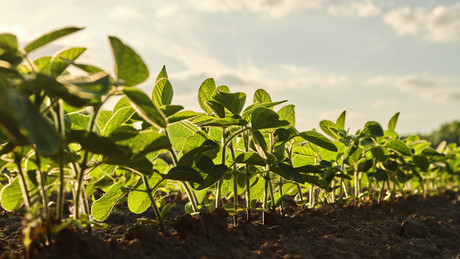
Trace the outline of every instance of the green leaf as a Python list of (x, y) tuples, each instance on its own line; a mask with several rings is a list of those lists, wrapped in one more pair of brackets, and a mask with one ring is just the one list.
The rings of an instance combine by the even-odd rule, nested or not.
[[(149, 197), (145, 190), (146, 190), (145, 185), (144, 185), (142, 180), (141, 179), (135, 187), (136, 190), (133, 190), (129, 192), (127, 202), (129, 210), (134, 213), (139, 214), (145, 212), (151, 204), (150, 198)], [(163, 180), (161, 176), (158, 174), (153, 174), (152, 176), (148, 178), (148, 183), (150, 188), (151, 187), (155, 186), (158, 182)]]
[(215, 82), (213, 78), (208, 78), (201, 84), (199, 90), (198, 95), (198, 99), (200, 107), (208, 114), (212, 114), (212, 110), (207, 106), (206, 102), (210, 101), (215, 90), (216, 90), (216, 86)]
[(152, 92), (152, 99), (154, 104), (159, 107), (165, 105), (170, 105), (172, 101), (173, 94), (173, 90), (172, 86), (170, 82), (167, 78), (163, 78), (156, 82), (156, 83)]
[(58, 152), (61, 141), (58, 133), (53, 125), (51, 125), (47, 119), (43, 118), (41, 114), (37, 111), (32, 103), (26, 98), (18, 92), (14, 91), (10, 91), (11, 107), (16, 120), (21, 127), (26, 130), (28, 138), (32, 144), (35, 144), (37, 149), (42, 155), (47, 156), (53, 155)]
[(258, 103), (252, 104), (246, 107), (243, 112), (243, 117), (245, 118), (249, 117), (256, 108), (261, 107), (265, 107), (270, 109), (275, 106), (284, 103), (288, 101), (286, 100), (282, 101), (274, 102)]
[(295, 106), (293, 105), (287, 105), (283, 107), (277, 112), (280, 120), (284, 120), (288, 121), (291, 126), (295, 128)]
[(272, 101), (272, 100), (269, 94), (263, 89), (257, 89), (254, 94), (253, 101), (253, 103), (271, 103)]
[(206, 156), (201, 156), (199, 160), (196, 162), (196, 166), (201, 172), (204, 179), (203, 183), (198, 185), (194, 183), (194, 189), (198, 190), (202, 190), (207, 188), (211, 186), (221, 179), (222, 177), (228, 169), (229, 168), (225, 165), (221, 164), (215, 165), (212, 160), (212, 159)]
[(171, 144), (168, 137), (166, 135), (151, 131), (144, 131), (140, 132), (129, 126), (118, 127), (118, 128), (110, 134), (110, 138), (114, 140), (117, 146), (121, 147), (126, 153), (134, 155), (129, 158), (134, 160), (142, 157), (152, 152), (170, 148)]
[(182, 150), (186, 138), (187, 138), (193, 135), (197, 130), (195, 126), (188, 122), (178, 122), (180, 123), (173, 124), (168, 126), (168, 131), (171, 143), (172, 143), (173, 149), (178, 151)]
[(86, 49), (87, 48), (79, 47), (76, 47), (72, 48), (67, 48), (55, 54), (50, 61), (50, 71), (52, 75), (57, 76), (61, 74), (61, 73), (71, 64), (65, 60), (69, 60), (72, 61), (74, 60), (80, 56)]
[(371, 148), (371, 152), (374, 158), (381, 162), (385, 161), (388, 157), (388, 153), (387, 149), (382, 146), (376, 146)]
[(384, 181), (388, 179), (388, 175), (387, 171), (384, 170), (379, 168), (375, 173), (368, 173), (369, 178), (370, 177), (374, 177), (376, 180), (380, 181)]
[(246, 152), (237, 156), (234, 162), (237, 163), (241, 163), (257, 165), (264, 166), (266, 165), (265, 161), (258, 153), (250, 152)]
[(109, 40), (111, 45), (112, 51), (115, 61), (115, 72), (118, 80), (122, 80), (123, 86), (134, 86), (139, 84), (146, 80), (149, 76), (149, 72), (145, 64), (139, 55), (132, 49), (117, 38), (109, 35)]
[(327, 189), (328, 185), (326, 181), (318, 176), (311, 175), (307, 175), (303, 174), (302, 176), (305, 182), (319, 187), (323, 189)]
[(51, 42), (68, 35), (72, 33), (76, 32), (84, 28), (85, 27), (68, 27), (53, 31), (42, 36), (30, 43), (23, 49), (28, 53), (41, 47)]
[(17, 50), (18, 48), (17, 38), (15, 35), (7, 33), (2, 33), (4, 34), (0, 34), (0, 49), (6, 49)]
[(159, 108), (155, 106), (145, 93), (138, 89), (134, 88), (128, 88), (124, 87), (123, 91), (130, 101), (135, 111), (144, 119), (153, 126), (159, 128), (159, 129), (167, 127), (166, 119), (164, 114)]
[(165, 219), (170, 210), (173, 206), (173, 204), (171, 203), (167, 203), (162, 209), (160, 213), (160, 216), (162, 220), (166, 220)]
[(288, 180), (294, 181), (302, 184), (305, 182), (304, 179), (301, 174), (300, 174), (291, 166), (287, 164), (283, 163), (277, 163), (275, 167), (270, 168), (271, 171), (279, 175)]
[(193, 111), (181, 111), (167, 118), (167, 120), (168, 124), (172, 124), (178, 122), (196, 117), (199, 114)]
[(163, 65), (162, 69), (158, 75), (156, 79), (156, 83), (157, 82), (164, 78), (168, 79), (167, 70), (166, 72), (166, 67), (164, 66)]
[(435, 149), (431, 148), (426, 148), (422, 150), (421, 155), (426, 156), (445, 156), (445, 155), (436, 151)]
[(323, 171), (319, 166), (313, 165), (303, 165), (305, 166), (300, 166), (293, 169), (300, 173), (307, 173), (322, 174), (323, 172)]
[(225, 113), (225, 107), (221, 104), (219, 102), (212, 100), (208, 100), (210, 101), (206, 101), (205, 103), (210, 110), (216, 115), (220, 118), (225, 118), (226, 114)]
[(375, 121), (370, 121), (366, 123), (364, 128), (361, 133), (361, 136), (376, 137), (380, 137), (384, 135), (383, 129), (379, 123)]
[(272, 128), (283, 127), (289, 125), (289, 122), (284, 120), (279, 120), (279, 115), (275, 112), (274, 111), (264, 107), (257, 107), (252, 113), (251, 120), (251, 124), (253, 129), (261, 129)]
[(14, 180), (7, 185), (3, 187), (0, 196), (1, 205), (3, 209), (10, 212), (19, 209), (24, 201), (23, 198), (22, 192), (19, 181), (19, 177), (16, 177)]
[(170, 118), (168, 117), (172, 116), (178, 112), (184, 109), (184, 107), (180, 105), (162, 105), (164, 106), (160, 106), (159, 108), (163, 113), (166, 117), (166, 118)]
[(91, 209), (91, 213), (94, 218), (99, 221), (104, 221), (109, 215), (112, 209), (119, 199), (125, 195), (127, 191), (123, 187), (122, 189), (123, 185), (120, 181), (111, 186), (109, 190), (99, 199), (95, 201), (92, 205)]
[(71, 113), (73, 114), (68, 114), (67, 117), (71, 122), (72, 124), (72, 129), (79, 129), (84, 130), (88, 129), (91, 118), (89, 115), (85, 115), (80, 113)]
[(330, 151), (337, 152), (338, 150), (335, 144), (330, 140), (323, 135), (315, 131), (307, 131), (299, 133), (299, 137), (300, 136), (306, 140), (318, 146)]
[(249, 123), (247, 121), (243, 119), (238, 119), (230, 118), (226, 117), (228, 118), (213, 119), (215, 120), (205, 121), (197, 124), (198, 127), (220, 127), (239, 126), (245, 126)]
[(243, 109), (246, 99), (246, 94), (240, 92), (236, 93), (232, 93), (218, 92), (213, 97), (214, 101), (215, 100), (226, 108), (234, 115), (239, 115)]
[(192, 168), (187, 166), (178, 166), (171, 168), (167, 174), (161, 176), (165, 179), (193, 182), (200, 184), (204, 182), (203, 178), (199, 172)]
[(38, 69), (38, 72), (45, 74), (50, 74), (50, 69), (51, 57), (47, 56), (43, 56), (45, 57), (41, 57), (34, 60), (34, 63)]
[(329, 136), (336, 140), (340, 139), (340, 135), (338, 134), (338, 130), (337, 125), (333, 122), (329, 120), (321, 120), (319, 124), (322, 131)]
[(410, 149), (405, 143), (400, 140), (396, 139), (395, 139), (387, 142), (384, 146), (397, 152), (403, 155), (407, 156), (411, 156), (412, 154)]
[(102, 71), (102, 72), (95, 73), (88, 76), (72, 78), (72, 77), (67, 80), (67, 76), (61, 76), (60, 81), (64, 82), (70, 93), (79, 97), (90, 100), (91, 99), (98, 98), (98, 99), (107, 94), (111, 88), (110, 80), (110, 76), (106, 72)]
[(84, 99), (77, 95), (71, 93), (65, 86), (58, 82), (54, 78), (38, 73), (34, 82), (37, 88), (45, 90), (47, 94), (53, 97), (61, 99), (70, 105), (76, 107), (81, 107), (86, 105), (88, 101)]
[(124, 123), (129, 120), (134, 113), (134, 111), (130, 106), (126, 106), (126, 107), (121, 108), (114, 112), (110, 119), (107, 122), (105, 126), (102, 131), (102, 135), (107, 136), (108, 136), (116, 129)]
[(268, 147), (265, 141), (265, 139), (263, 135), (260, 131), (257, 130), (253, 130), (252, 133), (252, 138), (254, 142), (254, 145), (256, 149), (260, 156), (266, 160), (268, 159)]
[(344, 110), (338, 118), (336, 122), (336, 127), (339, 129), (345, 130), (343, 129), (345, 129), (345, 125), (346, 111), (345, 112)]
[(69, 142), (76, 142), (80, 144), (83, 149), (95, 154), (100, 154), (111, 157), (120, 158), (126, 157), (126, 152), (116, 145), (114, 141), (107, 137), (100, 136), (95, 133), (84, 130), (72, 130), (67, 134), (67, 138)]
[(388, 124), (388, 131), (393, 132), (395, 131), (395, 128), (400, 114), (398, 111), (390, 120)]
[(430, 164), (430, 162), (426, 156), (413, 155), (412, 158), (414, 162), (420, 169), (425, 171), (429, 168)]

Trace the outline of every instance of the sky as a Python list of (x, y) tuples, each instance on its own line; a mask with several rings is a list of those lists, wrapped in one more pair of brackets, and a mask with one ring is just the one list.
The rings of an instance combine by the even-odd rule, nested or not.
[(45, 33), (66, 26), (84, 26), (85, 30), (59, 40), (37, 52), (35, 56), (50, 55), (64, 47), (83, 46), (89, 48), (78, 61), (93, 64), (113, 73), (113, 61), (107, 36), (117, 36), (141, 55), (150, 70), (151, 76), (140, 88), (151, 93), (157, 73), (165, 65), (174, 90), (173, 104), (181, 104), (187, 109), (200, 110), (197, 99), (198, 88), (205, 79), (213, 77), (218, 85), (227, 85), (232, 92), (243, 92), (247, 94), (247, 104), (251, 104), (254, 90), (262, 88), (269, 92), (274, 101), (285, 100), (296, 106), (296, 128), (301, 131), (319, 128), (319, 122), (324, 119), (335, 121), (342, 111), (347, 110), (346, 126), (353, 132), (363, 127), (367, 121), (378, 121), (386, 129), (389, 119), (397, 112), (401, 112), (396, 130), (401, 134), (428, 133), (445, 123), (460, 119), (460, 2), (444, 0), (186, 0), (55, 0), (41, 1), (19, 0), (0, 0), (3, 4), (0, 13), (0, 32), (16, 33), (22, 46)]

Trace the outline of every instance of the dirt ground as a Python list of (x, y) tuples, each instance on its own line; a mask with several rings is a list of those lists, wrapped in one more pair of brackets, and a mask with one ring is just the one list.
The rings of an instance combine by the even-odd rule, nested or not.
[[(460, 258), (460, 193), (447, 192), (440, 195), (424, 199), (418, 196), (412, 196), (382, 204), (368, 204), (357, 207), (351, 206), (310, 209), (302, 209), (287, 205), (286, 215), (272, 214), (267, 215), (265, 225), (260, 221), (260, 214), (253, 222), (246, 222), (241, 218), (235, 226), (232, 218), (224, 211), (218, 210), (211, 214), (207, 213), (196, 217), (181, 215), (166, 220), (166, 234), (161, 233), (155, 225), (137, 225), (135, 217), (121, 211), (114, 212), (108, 219), (109, 228), (104, 230), (94, 230), (93, 233), (73, 231), (69, 229), (60, 232), (53, 245), (35, 250), (32, 258), (227, 258), (412, 258)], [(17, 238), (21, 231), (21, 217), (2, 211), (0, 215), (0, 258), (24, 258), (23, 246)], [(183, 204), (176, 206), (175, 216), (182, 211)]]

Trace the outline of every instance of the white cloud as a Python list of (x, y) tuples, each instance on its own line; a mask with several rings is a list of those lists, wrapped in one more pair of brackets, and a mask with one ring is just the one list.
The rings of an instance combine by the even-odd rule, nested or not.
[(460, 4), (455, 4), (457, 5), (447, 6), (440, 5), (433, 8), (416, 8), (404, 7), (388, 12), (384, 17), (384, 21), (390, 25), (396, 31), (398, 35), (415, 34), (421, 34), (428, 39), (435, 41), (447, 42), (452, 41), (460, 41)]
[(225, 12), (246, 10), (255, 13), (265, 14), (274, 17), (280, 17), (304, 10), (311, 10), (320, 8), (327, 0), (215, 0), (195, 1), (191, 1), (192, 6), (198, 10), (209, 11), (214, 11)]
[(382, 11), (380, 7), (375, 4), (372, 0), (365, 0), (363, 1), (349, 1), (343, 2), (339, 4), (334, 4), (330, 5), (327, 9), (330, 14), (337, 15), (344, 15), (350, 17), (371, 17), (380, 15)]
[(391, 87), (406, 92), (417, 94), (426, 99), (439, 101), (460, 100), (460, 77), (453, 77), (435, 76), (427, 74), (421, 74), (419, 75), (391, 76), (376, 76), (365, 80), (364, 85), (371, 87)]
[(118, 20), (126, 21), (127, 20), (141, 20), (145, 18), (144, 14), (141, 12), (130, 6), (124, 5), (115, 5), (112, 9), (110, 15), (111, 18)]

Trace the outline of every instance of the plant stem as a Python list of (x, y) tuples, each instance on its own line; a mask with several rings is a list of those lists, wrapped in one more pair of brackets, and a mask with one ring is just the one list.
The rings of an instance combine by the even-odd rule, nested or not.
[(166, 234), (164, 226), (164, 223), (159, 209), (153, 196), (152, 191), (149, 186), (148, 180), (146, 176), (144, 175), (142, 175), (143, 185), (144, 183), (145, 188), (151, 203), (154, 210), (154, 212), (159, 222), (162, 233)]
[[(197, 207), (198, 202), (194, 192), (192, 191), (191, 187), (187, 182), (183, 181), (181, 181), (181, 183), (186, 192), (187, 195), (191, 203), (193, 212), (198, 212), (198, 205)], [(178, 158), (176, 153), (172, 146), (169, 150), (170, 153), (172, 158), (173, 164), (175, 166), (177, 166), (178, 162)], [(165, 129), (165, 133), (168, 139), (170, 140), (170, 136), (168, 131), (169, 130)]]
[(41, 168), (41, 161), (39, 156), (36, 152), (37, 165), (38, 169), (37, 170), (37, 174), (40, 187), (40, 191), (44, 210), (46, 227), (47, 229), (47, 237), (49, 242), (51, 242), (51, 231), (50, 220), (49, 203), (45, 185), (46, 185), (46, 173), (42, 173)]
[(31, 203), (29, 191), (28, 189), (25, 175), (22, 169), (21, 163), (21, 159), (16, 153), (14, 160), (17, 166), (18, 170), (19, 180), (22, 191), (23, 199), (24, 199), (24, 203), (27, 209), (29, 209)]
[[(246, 179), (246, 195), (247, 215), (247, 221), (250, 221), (251, 217), (251, 206), (250, 179), (250, 174), (248, 165), (246, 163), (245, 167)], [(245, 151), (248, 152), (249, 150), (249, 134), (248, 132), (244, 132), (243, 137), (244, 135), (244, 141)]]
[[(217, 182), (216, 193), (216, 208), (220, 208), (222, 205), (222, 195), (221, 190), (223, 182), (223, 177)], [(226, 143), (225, 139), (226, 133), (226, 129), (224, 126), (222, 129), (222, 143), (221, 141), (222, 149), (222, 164), (225, 165), (226, 163)]]

